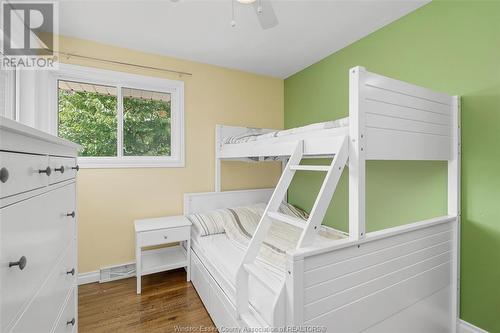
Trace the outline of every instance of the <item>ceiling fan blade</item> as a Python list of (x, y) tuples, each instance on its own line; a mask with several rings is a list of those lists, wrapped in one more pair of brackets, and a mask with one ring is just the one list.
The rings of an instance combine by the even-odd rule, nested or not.
[(272, 5), (271, 0), (258, 0), (253, 3), (254, 10), (258, 18), (260, 24), (263, 29), (269, 29), (274, 27), (278, 25), (278, 20)]

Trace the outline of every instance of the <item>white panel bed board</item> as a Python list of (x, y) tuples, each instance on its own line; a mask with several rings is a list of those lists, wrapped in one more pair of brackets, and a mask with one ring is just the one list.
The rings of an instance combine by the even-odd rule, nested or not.
[[(288, 161), (281, 178), (273, 192), (234, 192), (235, 204), (252, 203), (258, 197), (269, 196), (269, 203), (240, 265), (236, 287), (236, 302), (226, 316), (243, 327), (274, 327), (286, 325), (325, 326), (328, 332), (399, 332), (405, 323), (410, 327), (407, 332), (456, 332), (459, 306), (459, 290), (460, 174), (460, 100), (458, 96), (452, 96), (370, 72), (361, 66), (349, 70), (349, 119), (336, 128), (316, 124), (305, 129), (291, 130), (282, 135), (272, 134), (270, 129), (262, 129), (263, 135), (246, 141), (228, 137), (246, 135), (247, 127), (216, 126), (216, 192), (191, 199), (186, 213), (219, 207), (224, 198), (233, 198), (231, 192), (220, 192), (220, 161), (236, 159), (268, 160), (276, 156)], [(447, 215), (366, 234), (366, 160), (439, 160), (448, 162), (448, 210)], [(297, 221), (281, 216), (276, 211), (295, 172), (326, 172), (326, 176), (301, 237), (297, 249), (287, 251), (287, 266), (283, 288), (275, 299), (273, 315), (270, 319), (260, 317), (249, 309), (248, 281), (255, 273), (252, 265), (273, 220), (287, 221), (290, 225), (298, 225)], [(341, 173), (347, 162), (349, 169), (349, 237), (329, 244), (318, 245), (310, 242), (321, 224)], [(300, 164), (302, 158), (333, 156), (331, 166), (306, 166)]]
[(292, 257), (290, 263), (292, 274), (288, 279), (300, 281), (299, 286), (295, 283), (290, 291), (302, 299), (303, 305), (296, 314), (304, 324), (332, 327), (340, 332), (397, 332), (404, 320), (408, 332), (452, 332), (454, 328), (451, 303), (453, 268), (456, 228), (456, 218), (443, 217), (410, 225), (406, 228), (397, 227), (387, 230), (392, 233), (371, 233), (363, 242), (348, 242), (323, 249), (308, 250), (298, 250)]
[[(409, 332), (452, 332), (451, 305), (453, 266), (457, 224), (455, 217), (442, 217), (368, 234), (364, 241), (356, 241), (347, 239), (338, 241), (330, 245), (299, 249), (288, 254), (288, 268), (286, 274), (284, 302), (289, 302), (289, 307), (282, 303), (281, 310), (290, 312), (283, 314), (287, 320), (298, 320), (294, 324), (332, 327), (341, 332), (392, 332), (387, 328), (409, 326)], [(193, 273), (193, 283), (195, 287), (217, 325), (242, 325), (237, 316), (234, 292), (229, 291), (230, 287), (222, 287), (226, 280), (205, 253), (193, 241)], [(187, 194), (184, 201), (189, 202), (185, 213), (202, 212), (223, 206), (221, 199), (234, 195), (237, 205), (251, 205), (269, 196), (269, 189)], [(251, 311), (261, 319), (253, 324), (273, 326), (258, 315), (264, 309), (256, 309), (252, 306)], [(431, 321), (422, 319), (419, 315), (432, 317)], [(274, 309), (274, 314), (279, 317), (281, 309)]]

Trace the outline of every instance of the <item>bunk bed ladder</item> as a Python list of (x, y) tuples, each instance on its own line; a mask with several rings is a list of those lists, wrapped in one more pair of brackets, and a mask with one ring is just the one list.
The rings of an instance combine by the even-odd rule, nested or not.
[[(306, 224), (298, 243), (297, 248), (305, 247), (312, 244), (317, 233), (321, 225), (325, 215), (336, 189), (337, 185), (348, 159), (348, 141), (347, 137), (344, 137), (339, 150), (335, 155), (330, 165), (327, 170), (321, 170), (327, 172), (317, 197), (313, 206)], [(318, 170), (308, 169), (312, 171), (316, 171)]]
[[(314, 240), (336, 188), (344, 167), (348, 158), (348, 140), (345, 136), (342, 141), (339, 148), (330, 165), (300, 165), (304, 151), (304, 144), (302, 140), (298, 142), (282, 174), (252, 238), (237, 274), (237, 317), (247, 322), (250, 316), (249, 307), (248, 283), (249, 275), (253, 275), (258, 280), (262, 279), (261, 270), (254, 264), (261, 246), (268, 232), (273, 220), (278, 220), (303, 229), (297, 247), (298, 248), (310, 245)], [(296, 171), (326, 172), (326, 175), (307, 221), (280, 213), (279, 209)], [(278, 281), (278, 290), (275, 289), (279, 298), (283, 295), (284, 281)], [(276, 285), (276, 281), (269, 281), (270, 284)]]

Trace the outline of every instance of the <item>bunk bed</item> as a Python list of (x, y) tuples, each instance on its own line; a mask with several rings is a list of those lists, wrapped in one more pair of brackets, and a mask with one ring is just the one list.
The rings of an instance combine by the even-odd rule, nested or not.
[[(193, 284), (217, 327), (248, 327), (263, 330), (278, 327), (333, 332), (456, 332), (459, 298), (459, 188), (460, 163), (459, 98), (369, 72), (362, 66), (349, 70), (349, 118), (282, 131), (217, 125), (216, 132), (215, 192), (185, 194), (184, 213), (190, 217), (237, 207), (260, 207), (257, 221), (246, 244), (237, 246), (224, 231), (205, 234), (193, 233), (191, 277)], [(365, 166), (367, 160), (435, 160), (448, 162), (448, 215), (372, 232), (365, 232)], [(220, 164), (222, 160), (283, 160), (283, 172), (276, 188), (238, 191), (220, 191)], [(323, 172), (325, 177), (309, 216), (297, 217), (282, 210), (288, 187), (296, 172)], [(345, 165), (349, 174), (349, 230), (346, 234), (322, 225), (325, 214)], [(283, 265), (269, 265), (263, 255), (263, 247), (268, 243), (277, 222), (295, 229), (294, 244), (281, 248)], [(333, 157), (330, 165), (301, 165), (302, 159), (311, 157)], [(222, 222), (220, 228), (231, 228)]]

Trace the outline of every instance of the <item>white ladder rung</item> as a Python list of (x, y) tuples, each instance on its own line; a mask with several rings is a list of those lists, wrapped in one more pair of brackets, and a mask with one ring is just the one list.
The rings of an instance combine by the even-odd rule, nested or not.
[(277, 212), (268, 212), (268, 216), (273, 219), (281, 221), (289, 224), (296, 227), (303, 229), (306, 227), (306, 221), (303, 220), (299, 218), (293, 217), (289, 215), (284, 214)]
[(279, 293), (283, 284), (283, 281), (278, 279), (278, 278), (273, 276), (270, 272), (263, 269), (258, 266), (254, 263), (243, 264), (244, 269), (251, 275), (264, 285), (267, 289), (274, 293)]
[(291, 165), (290, 168), (290, 170), (299, 171), (315, 171), (328, 172), (331, 166), (327, 165)]

